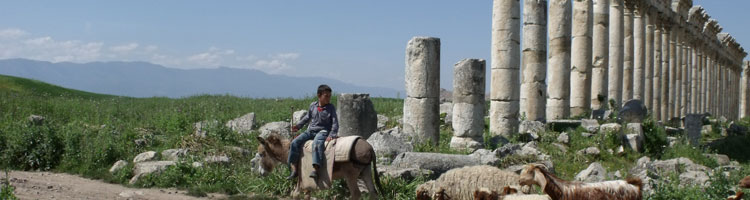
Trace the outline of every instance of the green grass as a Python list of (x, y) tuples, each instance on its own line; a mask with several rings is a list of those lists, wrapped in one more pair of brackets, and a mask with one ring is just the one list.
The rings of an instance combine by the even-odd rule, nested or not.
[[(244, 156), (230, 150), (230, 146), (248, 149), (253, 156), (258, 145), (256, 139), (257, 131), (242, 135), (233, 132), (223, 126), (209, 127), (205, 138), (193, 136), (193, 123), (206, 120), (216, 120), (221, 124), (250, 112), (256, 113), (256, 124), (289, 120), (293, 111), (304, 109), (316, 98), (290, 99), (261, 99), (243, 98), (225, 95), (201, 95), (177, 99), (163, 98), (132, 98), (98, 94), (68, 89), (32, 80), (0, 75), (0, 151), (4, 169), (45, 170), (70, 173), (118, 184), (127, 184), (132, 174), (133, 163), (114, 173), (107, 171), (116, 160), (132, 160), (138, 153), (176, 148), (190, 148), (193, 156), (157, 175), (146, 176), (137, 182), (133, 187), (173, 187), (187, 190), (190, 195), (201, 196), (216, 192), (229, 194), (231, 199), (272, 199), (289, 196), (293, 184), (283, 178), (288, 175), (287, 167), (279, 167), (268, 176), (262, 177), (250, 171), (251, 156)], [(610, 173), (619, 170), (625, 176), (640, 156), (649, 156), (655, 159), (686, 157), (697, 163), (710, 167), (717, 166), (716, 161), (705, 157), (702, 153), (722, 153), (739, 160), (744, 170), (724, 180), (715, 176), (708, 192), (694, 188), (663, 184), (656, 187), (659, 192), (648, 199), (714, 199), (726, 193), (727, 185), (736, 183), (742, 174), (750, 174), (750, 167), (746, 153), (750, 151), (750, 138), (743, 136), (714, 140), (714, 144), (695, 148), (685, 144), (684, 139), (672, 148), (666, 147), (666, 131), (651, 120), (643, 123), (646, 136), (645, 153), (629, 151), (622, 155), (609, 154), (608, 149), (616, 150), (621, 144), (619, 133), (595, 134), (591, 137), (583, 137), (584, 128), (567, 129), (571, 141), (565, 153), (552, 144), (560, 133), (548, 130), (540, 135), (539, 150), (549, 155), (559, 177), (569, 180), (593, 162), (600, 162)], [(428, 180), (423, 177), (409, 180), (381, 177), (384, 188), (383, 199), (415, 199), (415, 187)], [(390, 117), (387, 127), (396, 127), (398, 118), (402, 116), (403, 99), (372, 98), (376, 112)], [(465, 154), (470, 152), (450, 149), (449, 144), (453, 132), (449, 125), (441, 124), (439, 145), (417, 144), (414, 151)], [(201, 168), (194, 168), (189, 165), (204, 155), (227, 154), (234, 160), (229, 164), (208, 164)], [(313, 196), (323, 199), (342, 198), (348, 195), (343, 182), (337, 181), (331, 190), (315, 192)], [(509, 156), (501, 159), (501, 167), (538, 161), (534, 156)], [(591, 146), (600, 148), (601, 154), (597, 156), (577, 155), (577, 151)], [(41, 126), (31, 125), (27, 119), (31, 114), (45, 116), (45, 124)], [(4, 186), (0, 197), (8, 198), (13, 195), (12, 187)], [(492, 139), (487, 131), (489, 122), (485, 128), (485, 140)], [(498, 144), (485, 144), (488, 149), (498, 148)], [(145, 145), (136, 145), (135, 140), (145, 140)], [(744, 119), (740, 124), (750, 125), (750, 119)], [(520, 138), (514, 137), (509, 142), (520, 143)], [(331, 103), (338, 102), (335, 95)], [(720, 125), (715, 123), (716, 132)]]

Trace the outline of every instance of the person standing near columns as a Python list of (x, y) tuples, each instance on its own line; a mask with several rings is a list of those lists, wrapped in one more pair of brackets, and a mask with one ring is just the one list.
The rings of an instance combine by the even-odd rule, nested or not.
[(591, 79), (592, 43), (592, 39), (593, 7), (592, 0), (575, 0), (573, 4), (572, 49), (577, 50), (572, 52), (570, 82), (570, 108), (571, 116), (580, 116), (590, 109)]
[(491, 62), (491, 77), (490, 131), (491, 135), (509, 137), (518, 132), (519, 106), (519, 96), (520, 92), (519, 87), (520, 49), (520, 7), (519, 0), (493, 0), (492, 29)]
[(633, 98), (634, 62), (634, 18), (635, 0), (625, 0), (623, 10), (624, 49), (623, 56), (624, 59), (623, 64), (621, 96), (620, 106), (629, 100)]
[(546, 101), (546, 87), (545, 83), (547, 66), (546, 60), (547, 36), (547, 0), (524, 0), (524, 4), (523, 13), (524, 17), (523, 34), (523, 48), (522, 53), (523, 73), (521, 88), (521, 114), (526, 120), (537, 121), (543, 121), (545, 117)]
[(614, 108), (616, 109), (622, 105), (622, 83), (624, 47), (624, 27), (623, 20), (624, 22), (623, 9), (623, 0), (611, 0), (610, 5), (610, 16), (609, 21), (610, 25), (609, 34), (610, 38), (609, 49), (608, 90), (609, 98), (615, 101)]
[(608, 100), (607, 92), (608, 86), (607, 77), (608, 73), (609, 41), (609, 0), (594, 0), (594, 16), (592, 44), (593, 53), (592, 62), (591, 96), (591, 110), (601, 110), (606, 109)]
[(549, 64), (547, 74), (549, 77), (547, 88), (548, 95), (546, 104), (547, 104), (546, 120), (568, 118), (570, 115), (570, 87), (571, 43), (571, 0), (551, 0), (549, 7)]

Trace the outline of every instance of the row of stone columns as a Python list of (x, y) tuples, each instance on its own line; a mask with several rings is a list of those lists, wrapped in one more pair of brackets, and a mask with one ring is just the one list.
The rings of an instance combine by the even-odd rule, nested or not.
[[(720, 32), (722, 28), (699, 7), (693, 7), (690, 0), (549, 0), (523, 0), (524, 8), (521, 12), (519, 0), (493, 0), (492, 23), (490, 115), (490, 133), (507, 136), (518, 132), (519, 120), (553, 120), (581, 116), (595, 110), (615, 109), (630, 99), (641, 99), (657, 120), (666, 121), (693, 113), (709, 113), (731, 119), (747, 116), (750, 110), (747, 100), (749, 94), (747, 72), (748, 62), (741, 62), (747, 54), (730, 35)], [(427, 37), (416, 37), (409, 41), (406, 50), (406, 98), (404, 104), (404, 131), (413, 134), (419, 142), (429, 142), (436, 144), (439, 139), (439, 93), (440, 39)], [(451, 148), (476, 148), (481, 146), (484, 123), (484, 60), (466, 59), (456, 64), (454, 70), (454, 136), (451, 140)], [(521, 13), (524, 20), (521, 32)]]
[[(665, 121), (694, 113), (710, 113), (733, 119), (740, 117), (740, 96), (734, 97), (731, 92), (740, 93), (740, 73), (741, 61), (746, 54), (733, 38), (723, 39), (718, 36), (721, 29), (700, 7), (693, 7), (691, 0), (550, 0), (548, 6), (546, 0), (524, 0), (523, 20), (523, 31), (520, 32), (519, 0), (494, 0), (493, 6), (491, 99), (490, 110), (490, 131), (498, 136), (512, 134), (517, 131), (518, 119), (529, 120), (552, 120), (584, 115), (589, 111), (607, 109), (611, 99), (617, 108), (629, 99), (641, 99), (657, 120)], [(524, 34), (523, 43), (518, 43), (521, 32)], [(517, 54), (522, 45), (522, 55)]]

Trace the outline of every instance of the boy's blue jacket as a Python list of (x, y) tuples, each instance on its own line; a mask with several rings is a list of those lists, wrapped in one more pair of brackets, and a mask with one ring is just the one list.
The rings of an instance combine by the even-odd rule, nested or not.
[(316, 101), (310, 104), (307, 115), (302, 116), (304, 117), (296, 124), (296, 128), (300, 128), (309, 122), (308, 130), (317, 132), (318, 131), (325, 130), (329, 132), (329, 137), (337, 137), (338, 127), (338, 120), (335, 107), (330, 103), (322, 107), (318, 107), (319, 103), (320, 102)]

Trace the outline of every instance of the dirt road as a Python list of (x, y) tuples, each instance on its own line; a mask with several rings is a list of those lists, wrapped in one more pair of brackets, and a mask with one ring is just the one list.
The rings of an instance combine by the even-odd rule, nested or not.
[[(162, 199), (166, 200), (208, 199), (222, 199), (227, 197), (225, 195), (217, 194), (209, 194), (204, 199), (186, 195), (187, 192), (174, 189), (158, 189), (130, 188), (120, 185), (107, 183), (97, 180), (93, 180), (84, 178), (74, 175), (58, 173), (44, 172), (11, 171), (9, 174), (11, 185), (15, 187), (15, 195), (20, 199), (113, 199), (152, 200)], [(5, 180), (5, 172), (0, 172), (0, 180)]]

